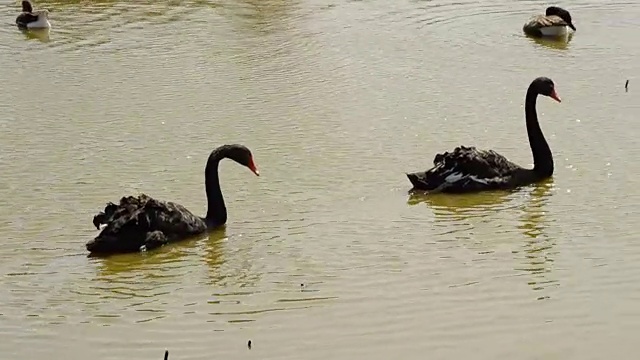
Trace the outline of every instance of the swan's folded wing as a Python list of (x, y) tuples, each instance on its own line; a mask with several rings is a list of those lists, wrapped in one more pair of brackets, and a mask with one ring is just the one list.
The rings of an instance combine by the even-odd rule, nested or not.
[(455, 149), (452, 153), (437, 154), (433, 164), (440, 164), (442, 168), (447, 169), (453, 174), (458, 173), (473, 176), (479, 179), (483, 179), (502, 178), (511, 175), (519, 166), (509, 161), (503, 156), (492, 150), (479, 150), (474, 147), (466, 147), (462, 146)]
[(143, 194), (138, 197), (123, 197), (117, 209), (113, 214), (102, 231), (95, 240), (106, 239), (132, 242), (128, 248), (136, 248), (144, 245), (148, 232), (160, 231), (170, 240), (180, 236), (201, 233), (206, 230), (206, 225), (203, 220), (193, 214), (181, 205), (170, 202), (166, 202), (153, 199)]
[(182, 205), (171, 202), (165, 202), (157, 201), (160, 205), (156, 214), (156, 218), (154, 224), (158, 228), (155, 230), (160, 230), (171, 237), (171, 234), (196, 234), (204, 232), (206, 229), (206, 225), (202, 219), (192, 213)]

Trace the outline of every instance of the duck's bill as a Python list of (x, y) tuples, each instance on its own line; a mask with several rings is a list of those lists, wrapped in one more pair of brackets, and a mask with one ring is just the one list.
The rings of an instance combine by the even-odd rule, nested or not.
[(567, 25), (574, 31), (576, 31), (576, 29), (574, 25), (572, 24)]
[(553, 89), (551, 95), (549, 96), (558, 102), (561, 102), (561, 100), (557, 93), (555, 89)]

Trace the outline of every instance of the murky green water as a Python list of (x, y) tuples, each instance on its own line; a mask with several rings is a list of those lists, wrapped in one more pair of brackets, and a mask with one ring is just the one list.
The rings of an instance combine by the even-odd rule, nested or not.
[[(27, 36), (11, 25), (19, 11), (18, 3), (5, 1), (0, 8), (0, 208), (0, 352), (8, 359), (161, 359), (165, 347), (174, 359), (537, 359), (575, 359), (632, 358), (640, 325), (640, 264), (637, 229), (639, 193), (640, 75), (640, 2), (589, 0), (567, 3), (578, 31), (565, 46), (528, 39), (521, 34), (522, 22), (548, 5), (538, 1), (507, 2), (272, 0), (199, 1), (60, 1), (35, 4), (51, 10), (51, 33)], [(261, 170), (261, 178), (228, 161), (221, 166), (221, 180), (229, 211), (228, 227), (207, 237), (166, 247), (154, 253), (88, 259), (83, 245), (96, 234), (91, 218), (104, 204), (136, 191), (179, 202), (197, 213), (205, 213), (203, 170), (208, 153), (219, 144), (240, 142), (250, 147)], [(462, 144), (490, 148), (525, 166), (531, 162), (523, 119), (524, 93), (531, 79), (543, 75), (553, 78), (563, 103), (539, 100), (540, 121), (554, 153), (557, 168), (553, 180), (512, 193), (410, 198), (404, 172), (428, 168), (435, 154)]]

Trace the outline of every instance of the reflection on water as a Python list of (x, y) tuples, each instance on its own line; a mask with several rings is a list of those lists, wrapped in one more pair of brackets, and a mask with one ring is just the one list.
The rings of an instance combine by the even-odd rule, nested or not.
[(30, 39), (35, 39), (40, 41), (44, 43), (46, 43), (50, 41), (50, 29), (46, 28), (48, 29), (34, 29), (26, 30), (22, 29), (20, 30), (25, 36), (25, 38)]
[[(515, 270), (527, 272), (529, 278), (528, 283), (535, 291), (545, 290), (551, 285), (557, 285), (557, 280), (550, 278), (553, 262), (555, 239), (547, 234), (546, 230), (549, 226), (549, 222), (546, 218), (546, 206), (550, 202), (554, 183), (552, 178), (542, 182), (510, 191), (483, 192), (472, 194), (412, 194), (407, 202), (411, 205), (425, 204), (431, 209), (435, 217), (434, 227), (444, 229), (439, 235), (447, 239), (453, 238), (477, 249), (481, 253), (489, 254), (495, 252), (496, 244), (491, 244), (492, 239), (503, 236), (519, 265)], [(518, 236), (511, 230), (515, 225), (525, 237)], [(549, 298), (548, 294), (542, 295), (537, 294), (538, 299)], [(510, 222), (509, 219), (518, 219)]]
[(91, 257), (93, 262), (97, 265), (98, 275), (98, 279), (110, 279), (119, 276), (123, 273), (131, 273), (138, 272), (149, 274), (167, 272), (176, 273), (170, 269), (173, 265), (180, 267), (186, 266), (183, 262), (184, 258), (191, 254), (198, 254), (203, 253), (205, 263), (214, 270), (224, 263), (223, 252), (221, 249), (222, 243), (226, 238), (226, 226), (225, 226), (210, 232), (204, 237), (196, 237), (168, 244), (159, 248), (153, 250), (136, 253), (118, 254), (106, 256), (99, 256)]
[(463, 224), (470, 225), (467, 220), (471, 218), (480, 218), (492, 215), (497, 211), (505, 209), (509, 206), (509, 201), (514, 198), (518, 194), (510, 191), (483, 191), (483, 192), (464, 194), (447, 194), (443, 193), (427, 194), (418, 192), (410, 194), (407, 204), (412, 205), (425, 204), (430, 208), (436, 219), (436, 226), (440, 226), (447, 227), (452, 224)]
[(464, 194), (453, 194), (441, 193), (427, 194), (423, 192), (419, 192), (411, 193), (407, 202), (408, 204), (413, 206), (422, 203), (426, 204), (434, 209), (434, 213), (438, 214), (451, 213), (459, 213), (472, 212), (478, 209), (488, 209), (495, 208), (509, 199), (510, 191), (485, 191), (481, 192)]
[[(546, 218), (546, 207), (550, 200), (553, 189), (553, 181), (550, 180), (543, 183), (536, 184), (529, 192), (527, 200), (523, 203), (519, 209), (523, 212), (519, 217), (521, 222), (518, 227), (524, 235), (524, 260), (523, 267), (515, 270), (521, 270), (530, 273), (531, 279), (528, 283), (533, 289), (537, 291), (545, 289), (552, 285), (558, 285), (558, 280), (550, 278), (553, 262), (555, 239), (545, 231), (549, 226), (549, 222)], [(537, 299), (542, 299), (549, 298), (549, 295), (539, 295)]]
[(562, 50), (566, 50), (569, 48), (569, 44), (574, 36), (573, 32), (569, 31), (569, 33), (562, 37), (545, 37), (525, 36), (533, 42), (541, 46), (547, 47), (553, 49)]

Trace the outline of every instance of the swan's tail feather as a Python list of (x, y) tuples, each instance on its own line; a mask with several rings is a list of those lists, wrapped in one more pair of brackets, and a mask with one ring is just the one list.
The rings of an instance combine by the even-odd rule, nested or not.
[(103, 211), (94, 216), (93, 221), (94, 226), (99, 230), (101, 225), (106, 225), (118, 218), (124, 213), (131, 213), (138, 209), (142, 208), (149, 204), (150, 201), (153, 202), (152, 198), (145, 194), (141, 194), (138, 196), (126, 196), (121, 198), (118, 205), (110, 201), (106, 206)]
[(409, 173), (405, 174), (413, 186), (414, 190), (415, 189), (430, 191), (434, 190), (437, 186), (437, 184), (434, 184), (429, 181), (429, 172), (427, 171), (419, 172)]
[(119, 204), (108, 203), (103, 212), (96, 215), (93, 221), (95, 226), (99, 229), (101, 225), (105, 225), (97, 236), (86, 244), (87, 250), (92, 253), (134, 252), (143, 249), (150, 250), (166, 244), (169, 240), (163, 230), (166, 225), (171, 223), (171, 219), (166, 218), (172, 214), (167, 214), (167, 205), (144, 194), (137, 196), (127, 196), (121, 198)]
[[(434, 167), (426, 171), (410, 173), (406, 174), (409, 180), (413, 184), (413, 189), (431, 192), (440, 192), (447, 184), (452, 183), (458, 180), (461, 174), (454, 174), (455, 168), (446, 168), (444, 162), (438, 161)], [(443, 155), (436, 155), (436, 160), (442, 160), (437, 158)]]
[(93, 221), (94, 226), (99, 230), (100, 229), (100, 225), (106, 224), (112, 220), (113, 216), (117, 210), (118, 209), (117, 205), (111, 202), (109, 202), (103, 211), (94, 216)]

